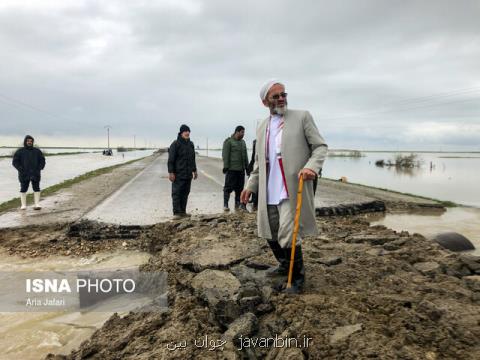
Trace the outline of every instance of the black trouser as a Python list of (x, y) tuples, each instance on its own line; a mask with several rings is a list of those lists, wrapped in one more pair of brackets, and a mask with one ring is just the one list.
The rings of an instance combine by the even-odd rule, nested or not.
[(259, 207), (258, 206), (258, 195), (256, 193), (252, 193), (251, 203), (252, 203), (255, 208)]
[(186, 208), (188, 199), (189, 191), (190, 193), (191, 183), (192, 179), (176, 179), (172, 184), (172, 192), (173, 214), (182, 214), (186, 213)]
[(225, 176), (224, 195), (224, 203), (228, 203), (231, 191), (235, 191), (235, 202), (237, 205), (240, 201), (240, 195), (244, 187), (245, 181), (245, 170), (238, 171), (232, 170), (228, 170)]
[(20, 184), (20, 192), (24, 193), (28, 190), (30, 182), (32, 183), (32, 187), (34, 192), (39, 192), (40, 190), (40, 177), (27, 177), (25, 178), (19, 178)]

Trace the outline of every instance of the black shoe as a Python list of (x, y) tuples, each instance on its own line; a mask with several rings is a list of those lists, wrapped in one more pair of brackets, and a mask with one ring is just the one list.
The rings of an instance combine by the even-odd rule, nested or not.
[(282, 288), (281, 292), (287, 294), (298, 294), (303, 293), (303, 288), (304, 290), (303, 282), (302, 284), (298, 284), (292, 281), (291, 287), (289, 288), (287, 288), (287, 284), (285, 283)]
[(288, 275), (288, 267), (289, 263), (285, 255), (284, 248), (283, 250), (277, 241), (267, 241), (276, 259), (280, 264), (271, 268), (266, 271), (266, 276), (270, 277), (279, 276), (284, 276)]
[(266, 270), (265, 275), (265, 276), (270, 277), (283, 276), (287, 276), (289, 268), (282, 264), (279, 265), (275, 266), (274, 266)]
[[(291, 287), (287, 288), (285, 283), (285, 288), (281, 291), (285, 293), (290, 293), (297, 294), (303, 292), (305, 280), (305, 266), (304, 268), (302, 249), (300, 245), (295, 247), (295, 255), (292, 274), (292, 278)], [(291, 248), (287, 248), (289, 249), (285, 249), (285, 255), (291, 257)]]

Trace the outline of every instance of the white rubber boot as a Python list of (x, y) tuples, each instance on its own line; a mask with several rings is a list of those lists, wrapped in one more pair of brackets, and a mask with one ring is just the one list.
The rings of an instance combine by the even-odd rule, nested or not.
[(34, 192), (34, 210), (40, 210), (41, 208), (40, 204), (39, 206), (40, 196), (40, 192)]
[(21, 204), (21, 208), (19, 209), (23, 210), (26, 210), (27, 208), (27, 193), (22, 193), (24, 192), (20, 193)]

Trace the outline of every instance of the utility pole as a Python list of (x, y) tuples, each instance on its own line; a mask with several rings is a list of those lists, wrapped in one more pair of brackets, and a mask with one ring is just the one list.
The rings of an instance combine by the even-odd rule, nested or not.
[(206, 139), (206, 155), (208, 158), (208, 146), (209, 148), (208, 143), (208, 136)]
[(134, 150), (136, 150), (136, 135), (134, 135)]
[(107, 125), (103, 127), (107, 129), (107, 149), (110, 149), (109, 131), (111, 127), (110, 125)]

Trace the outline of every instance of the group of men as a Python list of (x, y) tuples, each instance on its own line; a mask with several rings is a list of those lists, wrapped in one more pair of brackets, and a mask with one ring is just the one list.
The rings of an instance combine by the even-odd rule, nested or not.
[[(301, 245), (303, 237), (318, 234), (315, 219), (314, 196), (317, 180), (327, 153), (327, 146), (308, 111), (288, 109), (285, 85), (277, 80), (270, 80), (261, 88), (260, 97), (263, 105), (269, 109), (269, 115), (257, 126), (252, 159), (248, 160), (247, 149), (244, 139), (245, 130), (244, 126), (237, 126), (233, 134), (224, 141), (222, 151), (223, 171), (225, 175), (224, 194), (224, 211), (229, 211), (229, 200), (231, 192), (235, 192), (235, 208), (246, 210), (246, 205), (253, 197), (254, 207), (258, 206), (257, 215), (258, 236), (266, 239), (278, 264), (266, 272), (270, 276), (286, 276), (289, 271), (297, 196), (298, 183), (301, 176), (305, 182), (298, 237), (295, 247), (293, 268), (292, 287), (284, 290), (297, 293), (303, 290), (305, 279), (305, 270)], [(192, 180), (197, 178), (197, 171), (194, 145), (190, 138), (190, 128), (186, 125), (181, 125), (177, 138), (169, 147), (168, 166), (169, 179), (172, 183), (172, 206), (175, 219), (188, 216), (186, 209)], [(24, 140), (24, 146), (15, 152), (12, 164), (18, 171), (21, 199), (21, 210), (26, 209), (27, 201), (26, 193), (31, 182), (34, 192), (34, 209), (40, 209), (40, 172), (45, 166), (45, 159), (41, 151), (35, 147), (33, 137), (27, 135)], [(245, 174), (249, 178), (245, 186)]]
[[(301, 245), (303, 237), (318, 234), (315, 218), (314, 196), (317, 181), (327, 154), (327, 145), (319, 132), (309, 111), (287, 109), (287, 95), (284, 84), (274, 79), (264, 84), (259, 94), (263, 105), (269, 109), (269, 115), (257, 127), (252, 160), (248, 161), (247, 148), (244, 140), (245, 128), (237, 125), (232, 136), (224, 140), (222, 152), (223, 171), (225, 175), (224, 194), (224, 211), (229, 211), (229, 200), (231, 192), (235, 192), (235, 208), (243, 210), (252, 197), (255, 203), (254, 207), (258, 206), (257, 217), (258, 236), (266, 239), (278, 264), (267, 271), (267, 276), (287, 276), (289, 271), (299, 178), (303, 177), (304, 182), (299, 230), (295, 246), (292, 277), (292, 286), (283, 291), (297, 293), (303, 290), (305, 279), (305, 270)], [(168, 165), (169, 177), (172, 182), (172, 194), (174, 217), (186, 217), (186, 204), (192, 178), (197, 178), (194, 145), (189, 139), (190, 129), (185, 125), (181, 126), (178, 139), (170, 146)], [(245, 174), (249, 179), (245, 187)], [(177, 177), (182, 170), (182, 179)]]

